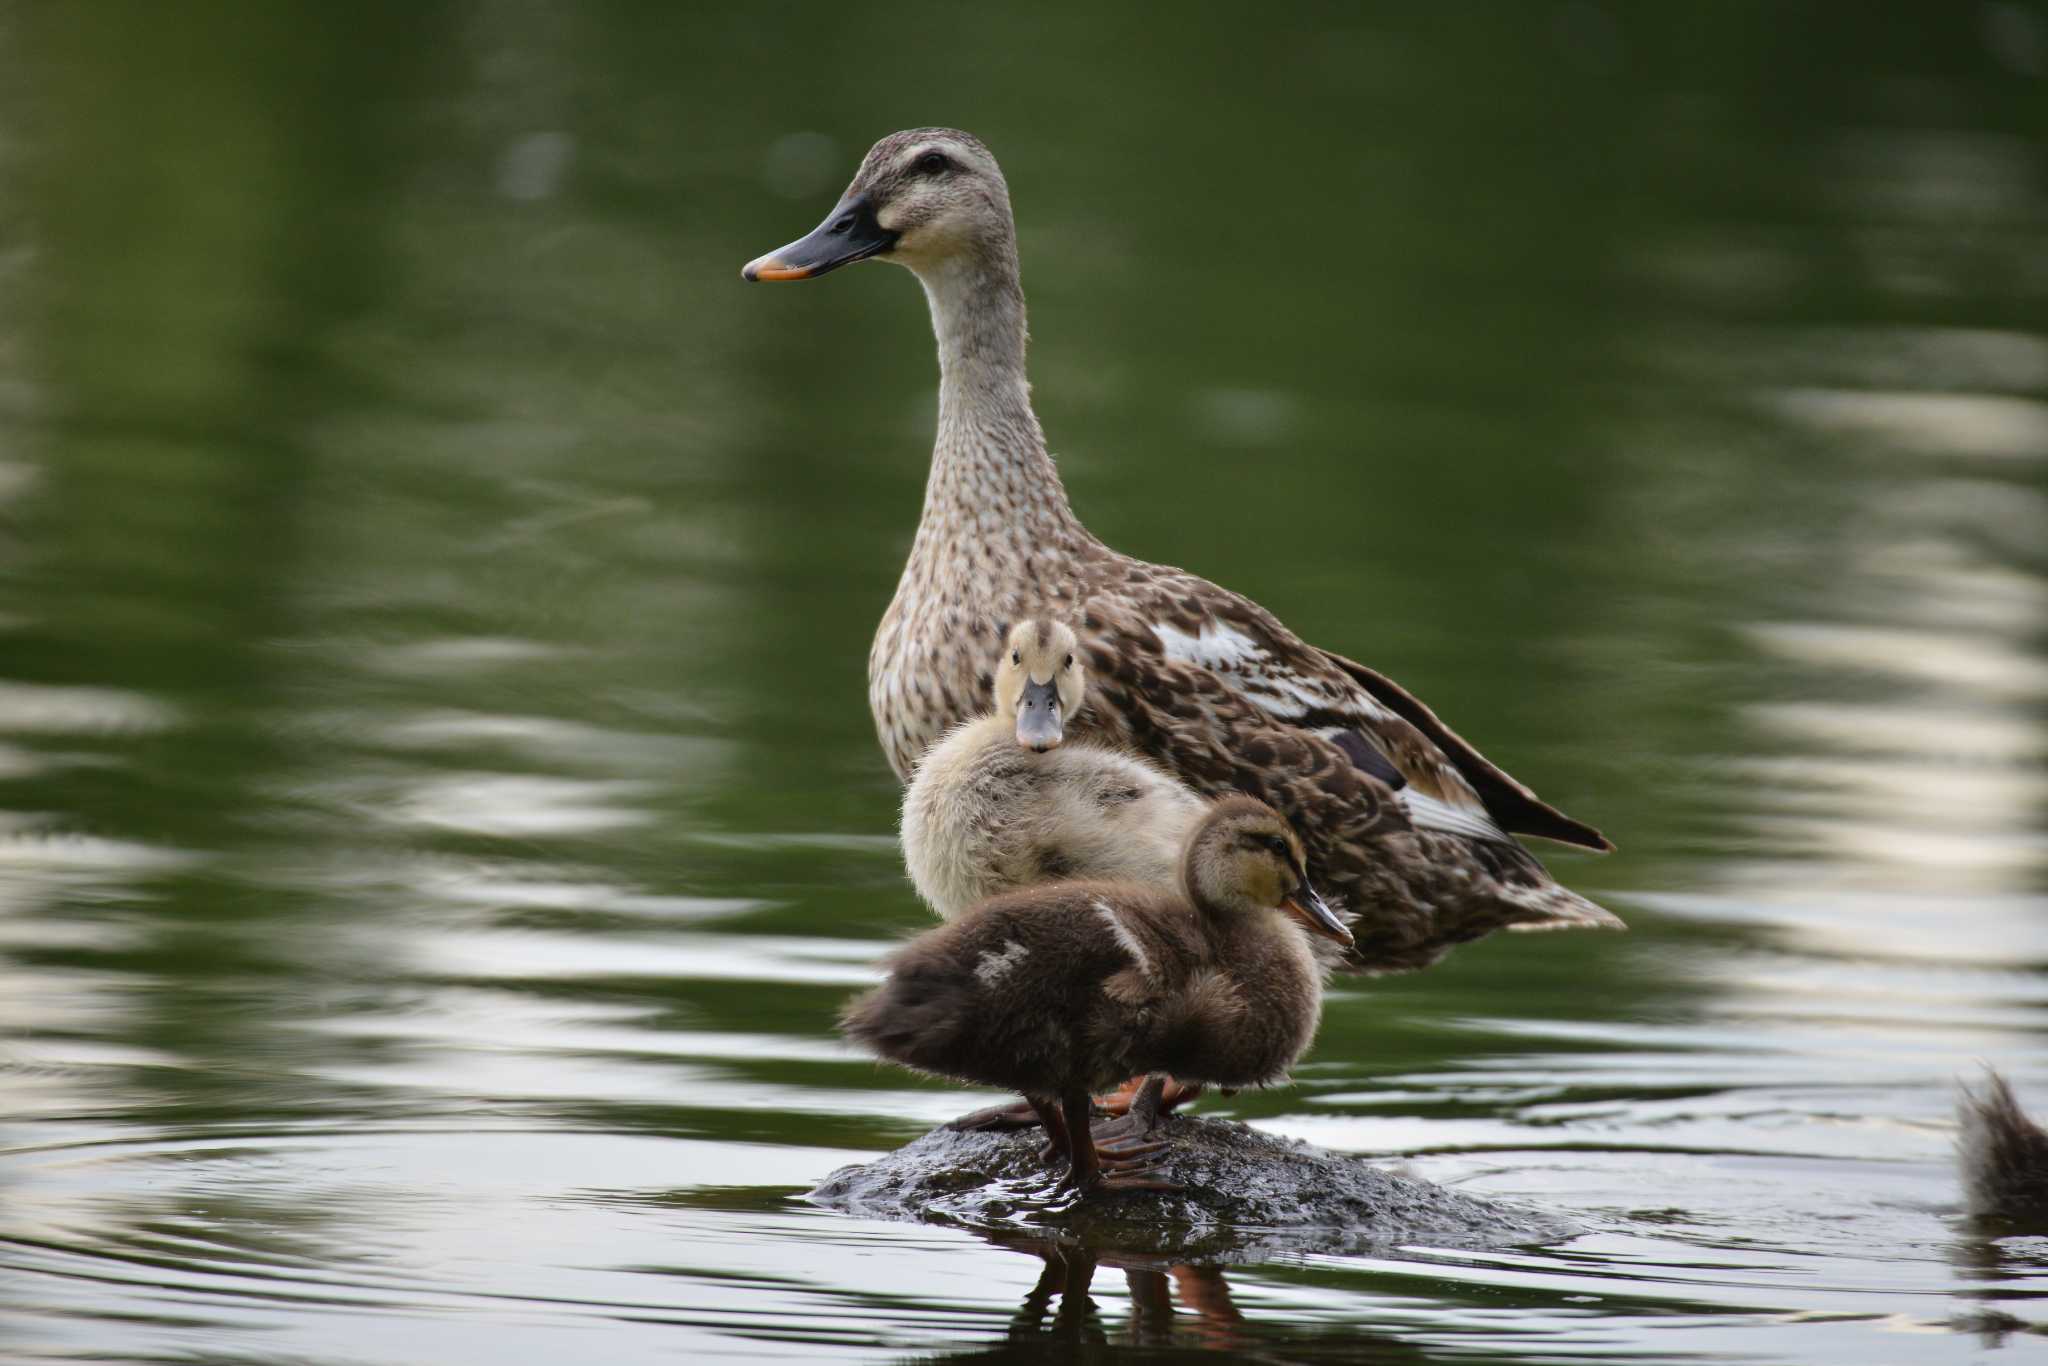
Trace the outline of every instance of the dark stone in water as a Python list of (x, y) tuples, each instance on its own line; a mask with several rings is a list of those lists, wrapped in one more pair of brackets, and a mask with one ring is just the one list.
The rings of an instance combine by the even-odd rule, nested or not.
[(1174, 1115), (1154, 1134), (1172, 1145), (1151, 1174), (1184, 1187), (1182, 1193), (1103, 1192), (1082, 1201), (1056, 1189), (1057, 1173), (1040, 1158), (1042, 1131), (964, 1132), (940, 1127), (878, 1160), (837, 1170), (806, 1197), (815, 1204), (859, 1216), (956, 1225), (1005, 1241), (1050, 1239), (1106, 1252), (1171, 1261), (1256, 1262), (1279, 1256), (1389, 1250), (1402, 1245), (1463, 1249), (1500, 1248), (1558, 1241), (1581, 1231), (1566, 1219), (1458, 1193), (1298, 1141), (1263, 1134), (1237, 1122)]

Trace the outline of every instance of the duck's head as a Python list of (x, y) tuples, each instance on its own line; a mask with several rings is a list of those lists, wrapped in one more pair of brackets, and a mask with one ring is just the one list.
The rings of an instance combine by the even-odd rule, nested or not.
[(993, 689), (998, 716), (1014, 722), (1018, 744), (1037, 752), (1051, 750), (1063, 741), (1065, 723), (1080, 711), (1086, 696), (1086, 678), (1074, 631), (1062, 623), (1046, 619), (1022, 621), (1010, 631), (994, 677)]
[(1348, 947), (1353, 941), (1349, 929), (1307, 882), (1302, 842), (1285, 819), (1271, 807), (1256, 799), (1241, 796), (1219, 800), (1190, 835), (1182, 869), (1187, 892), (1197, 906), (1215, 915), (1244, 915), (1281, 908), (1311, 931)]
[(741, 272), (746, 281), (806, 280), (857, 261), (879, 256), (919, 270), (977, 251), (999, 250), (1014, 244), (1007, 184), (990, 151), (972, 135), (952, 129), (922, 128), (890, 134), (871, 148), (851, 184), (821, 224), (808, 235), (748, 263)]

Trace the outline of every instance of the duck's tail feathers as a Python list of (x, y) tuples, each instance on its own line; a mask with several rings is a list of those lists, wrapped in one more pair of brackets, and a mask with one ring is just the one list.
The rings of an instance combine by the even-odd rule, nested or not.
[(1340, 970), (1369, 977), (1409, 972), (1431, 967), (1455, 947), (1502, 929), (1527, 932), (1574, 929), (1625, 930), (1627, 925), (1612, 912), (1546, 878), (1532, 860), (1523, 855), (1534, 871), (1527, 881), (1494, 880), (1483, 895), (1469, 898), (1420, 923), (1395, 917), (1360, 916), (1353, 924), (1354, 943)]
[(1506, 888), (1506, 896), (1527, 912), (1526, 918), (1517, 918), (1508, 923), (1507, 928), (1519, 932), (1532, 932), (1571, 929), (1627, 930), (1627, 925), (1620, 917), (1594, 902), (1558, 884), (1552, 883), (1543, 886)]
[(971, 1041), (962, 1037), (964, 1025), (974, 1017), (969, 1002), (972, 986), (946, 964), (923, 961), (900, 962), (886, 982), (849, 1002), (840, 1015), (841, 1032), (882, 1057), (917, 1070), (944, 1071)]

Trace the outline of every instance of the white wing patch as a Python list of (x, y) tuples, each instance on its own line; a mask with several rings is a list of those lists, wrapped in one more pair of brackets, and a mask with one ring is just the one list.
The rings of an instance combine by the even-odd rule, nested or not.
[(1484, 811), (1455, 805), (1418, 791), (1414, 786), (1401, 788), (1396, 796), (1407, 812), (1412, 823), (1417, 827), (1498, 842), (1513, 842)]
[(1152, 966), (1142, 945), (1121, 918), (1116, 909), (1104, 900), (1098, 899), (1092, 903), (1099, 916), (1110, 929), (1122, 948), (1134, 959), (1141, 973), (1148, 977), (1152, 975)]
[(975, 975), (985, 988), (994, 988), (1028, 957), (1029, 950), (1020, 942), (1011, 939), (1001, 951), (987, 951), (982, 954), (975, 969)]
[(1220, 672), (1234, 672), (1255, 661), (1262, 661), (1266, 654), (1256, 641), (1230, 626), (1212, 621), (1204, 621), (1199, 636), (1192, 636), (1170, 624), (1156, 623), (1151, 628), (1160, 641), (1166, 658)]
[(1230, 676), (1237, 690), (1263, 711), (1279, 720), (1295, 720), (1317, 711), (1382, 720), (1390, 715), (1383, 706), (1346, 679), (1340, 681), (1304, 673), (1272, 655), (1260, 642), (1227, 624), (1206, 619), (1195, 636), (1165, 622), (1151, 625), (1166, 658)]
[(1326, 690), (1312, 686), (1290, 672), (1275, 671), (1269, 674), (1255, 674), (1247, 678), (1244, 689), (1246, 696), (1263, 710), (1277, 718), (1290, 719), (1303, 717), (1313, 710), (1332, 710), (1339, 700), (1331, 697)]

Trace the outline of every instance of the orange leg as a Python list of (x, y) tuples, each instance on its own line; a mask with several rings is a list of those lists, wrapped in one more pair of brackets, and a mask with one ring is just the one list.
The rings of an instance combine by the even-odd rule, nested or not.
[(1204, 1090), (1200, 1083), (1188, 1084), (1177, 1082), (1163, 1074), (1133, 1077), (1115, 1091), (1096, 1098), (1096, 1107), (1110, 1117), (1121, 1117), (1129, 1113), (1134, 1102), (1144, 1093), (1147, 1081), (1156, 1079), (1160, 1085), (1155, 1118), (1197, 1098)]
[(1047, 1141), (1041, 1155), (1048, 1164), (1064, 1156), (1071, 1164), (1075, 1156), (1072, 1135), (1058, 1107), (1051, 1100), (1028, 1096), (1024, 1099), (1047, 1132)]
[(1100, 1163), (1090, 1132), (1091, 1112), (1090, 1099), (1085, 1090), (1070, 1090), (1064, 1097), (1065, 1120), (1072, 1160), (1065, 1183), (1084, 1193), (1093, 1188), (1102, 1178)]

